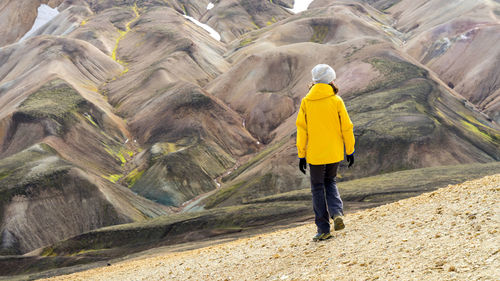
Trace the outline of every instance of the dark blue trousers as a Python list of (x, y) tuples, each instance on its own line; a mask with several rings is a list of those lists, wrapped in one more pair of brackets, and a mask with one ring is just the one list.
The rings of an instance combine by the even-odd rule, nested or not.
[(313, 205), (315, 216), (315, 222), (318, 229), (318, 233), (325, 233), (330, 232), (330, 217), (343, 214), (343, 205), (336, 183), (335, 179), (339, 165), (339, 163), (331, 163), (333, 164), (319, 165), (314, 165), (310, 164), (310, 174)]

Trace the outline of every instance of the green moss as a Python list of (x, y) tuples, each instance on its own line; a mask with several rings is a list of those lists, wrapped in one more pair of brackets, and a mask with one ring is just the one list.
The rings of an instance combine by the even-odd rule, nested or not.
[(54, 252), (54, 248), (52, 247), (45, 247), (47, 248), (43, 249), (42, 254), (41, 252), (40, 256), (45, 257), (53, 257), (58, 255)]
[(254, 27), (258, 29), (260, 29), (260, 27), (255, 23), (256, 22), (252, 20), (251, 22)]
[(122, 164), (122, 166), (127, 162), (124, 155), (122, 151), (120, 151), (117, 155)]
[(0, 171), (0, 181), (5, 178), (9, 176), (9, 172), (7, 171)]
[(60, 124), (67, 122), (72, 113), (83, 104), (87, 101), (82, 96), (63, 80), (57, 79), (46, 84), (33, 94), (28, 97), (18, 108), (18, 112), (32, 119), (50, 118), (56, 121)]
[(90, 123), (96, 127), (98, 127), (97, 123), (93, 120), (93, 118), (90, 114), (86, 113), (83, 114), (85, 115), (83, 115), (85, 119), (87, 119)]
[(185, 147), (184, 149), (163, 155), (164, 151), (159, 150), (156, 144), (152, 147), (152, 156), (147, 169), (141, 177), (133, 186), (133, 190), (139, 194), (147, 198), (168, 206), (176, 206), (199, 195), (213, 190), (217, 187), (213, 179), (219, 176), (229, 168), (234, 165), (235, 160), (222, 149), (212, 144), (208, 144), (203, 142), (191, 144), (184, 142), (179, 144)]
[(131, 157), (133, 155), (133, 151), (129, 150), (122, 146), (116, 146), (112, 148), (109, 145), (102, 143), (103, 147), (104, 145), (104, 150), (109, 154), (113, 156), (114, 158), (120, 162), (122, 166), (127, 162), (126, 157), (127, 155)]
[(479, 135), (483, 136), (484, 139), (490, 141), (496, 142), (500, 142), (500, 132), (499, 134), (497, 130), (492, 129), (486, 125), (482, 123), (477, 119), (471, 115), (464, 113), (459, 114), (463, 117), (472, 125), (479, 131)]
[(415, 106), (418, 112), (425, 114), (427, 113), (425, 106), (419, 103), (416, 103)]
[[(483, 164), (472, 164), (434, 167), (410, 170), (390, 173), (348, 181), (338, 183), (339, 188), (343, 201), (371, 201), (386, 202), (397, 200), (424, 192), (431, 191), (451, 184), (455, 184), (489, 175), (500, 173), (500, 162), (494, 162)], [(311, 198), (311, 192), (309, 188), (263, 197), (249, 201), (249, 203), (258, 203), (280, 201), (309, 201)]]
[[(247, 228), (260, 226), (283, 220), (290, 221), (290, 218), (296, 218), (310, 213), (310, 207), (308, 203), (298, 202), (275, 202), (264, 204), (250, 204), (242, 206), (234, 206), (198, 212), (173, 214), (156, 218), (143, 222), (111, 226), (85, 233), (56, 244), (53, 251), (60, 256), (70, 256), (80, 253), (83, 257), (87, 252), (94, 256), (109, 257), (115, 257), (161, 245), (170, 245), (178, 243), (192, 241), (193, 239), (210, 238), (221, 234), (238, 232)], [(196, 235), (190, 235), (195, 230)]]
[(115, 183), (123, 177), (123, 175), (117, 174), (112, 174), (108, 176), (104, 176), (104, 174), (102, 177), (113, 183)]
[(277, 183), (279, 176), (271, 173), (267, 173), (260, 176), (253, 176), (247, 181), (236, 191), (232, 194), (231, 198), (223, 203), (226, 205), (238, 205), (249, 201), (256, 198), (265, 196), (274, 193), (276, 189)]
[(141, 170), (140, 172), (137, 168), (133, 170), (124, 178), (124, 180), (127, 184), (130, 189), (136, 182), (138, 180), (141, 178), (145, 170)]
[(244, 47), (252, 43), (253, 42), (253, 38), (249, 37), (247, 37), (241, 40), (240, 41), (239, 45), (240, 49), (242, 47)]
[(433, 92), (433, 86), (425, 80), (412, 80), (393, 89), (384, 90), (364, 95), (359, 95), (355, 97), (348, 102), (348, 110), (354, 123), (358, 131), (363, 133), (363, 140), (372, 139), (385, 139), (396, 138), (401, 139), (401, 144), (413, 141), (423, 136), (431, 134), (435, 128), (435, 123), (427, 112), (434, 112), (427, 103), (428, 96)]
[(273, 24), (274, 23), (278, 22), (277, 21), (275, 17), (273, 16), (269, 22), (268, 20), (266, 24), (268, 25), (268, 26)]
[(477, 127), (473, 124), (469, 122), (463, 120), (462, 119), (461, 124), (465, 126), (466, 129), (470, 132), (471, 132), (477, 136), (489, 142), (493, 142), (494, 141), (493, 137), (486, 133), (482, 131)]
[(169, 142), (162, 142), (160, 143), (155, 143), (151, 148), (151, 152), (153, 155), (152, 160), (155, 161), (168, 154), (171, 153), (175, 152), (181, 148), (183, 147), (179, 146), (175, 143)]
[(222, 178), (222, 181), (225, 182), (232, 180), (254, 165), (259, 162), (271, 153), (276, 150), (280, 147), (284, 145), (288, 140), (287, 136), (286, 138), (285, 138), (262, 151), (252, 158), (247, 162), (241, 166), (236, 169), (235, 171), (228, 175)]
[(205, 208), (210, 209), (216, 206), (230, 197), (242, 186), (246, 183), (243, 181), (230, 186), (222, 188), (209, 198), (209, 200), (205, 206)]
[(395, 57), (377, 57), (368, 60), (367, 62), (373, 66), (379, 71), (381, 75), (379, 79), (371, 83), (364, 92), (374, 91), (374, 90), (391, 88), (396, 86), (400, 83), (405, 82), (411, 79), (416, 78), (424, 78), (428, 75), (427, 71), (407, 62)]
[[(9, 189), (22, 191), (24, 185), (35, 182), (39, 183), (44, 182), (50, 183), (50, 181), (58, 177), (62, 173), (64, 173), (72, 167), (65, 161), (56, 156), (56, 152), (49, 146), (45, 144), (38, 144), (13, 155), (0, 160), (0, 192), (9, 190)], [(38, 172), (34, 174), (30, 172), (36, 167)]]
[(74, 256), (87, 254), (99, 251), (95, 249), (82, 249), (81, 251), (74, 253), (73, 253), (69, 256)]
[(452, 124), (451, 120), (448, 120), (450, 119), (446, 116), (445, 116), (443, 112), (438, 109), (436, 109), (436, 114), (442, 119), (440, 120), (444, 120), (447, 123)]
[(313, 34), (310, 39), (311, 42), (318, 43), (323, 43), (327, 35), (329, 30), (329, 26), (327, 25), (314, 25), (312, 26), (313, 30)]
[(115, 153), (108, 145), (104, 144), (104, 148), (107, 153), (111, 155), (115, 156)]

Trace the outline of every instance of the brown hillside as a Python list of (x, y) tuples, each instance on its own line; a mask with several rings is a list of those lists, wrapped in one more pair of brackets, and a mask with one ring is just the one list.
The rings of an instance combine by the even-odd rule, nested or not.
[(62, 159), (53, 148), (45, 144), (38, 144), (14, 155), (0, 160), (0, 214), (4, 219), (0, 230), (3, 238), (0, 245), (0, 253), (4, 255), (23, 254), (89, 230), (109, 225), (144, 220), (149, 217), (153, 217), (171, 212), (166, 208), (138, 196), (127, 190), (93, 174), (75, 167), (70, 163)]
[(396, 28), (399, 33), (394, 33), (399, 39), (403, 48), (412, 56), (437, 73), (443, 81), (487, 114), (498, 123), (500, 119), (500, 82), (498, 78), (500, 74), (497, 66), (500, 61), (500, 52), (498, 48), (491, 48), (500, 41), (500, 4), (496, 1), (488, 0), (480, 1), (472, 0), (462, 1), (459, 6), (450, 1), (420, 1), (405, 0), (401, 1), (378, 1), (379, 5), (385, 2), (391, 2), (383, 8), (386, 25)]

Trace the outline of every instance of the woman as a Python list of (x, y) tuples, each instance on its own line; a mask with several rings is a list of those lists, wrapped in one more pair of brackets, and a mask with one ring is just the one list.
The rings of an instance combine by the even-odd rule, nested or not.
[(354, 162), (354, 142), (353, 125), (348, 114), (343, 101), (337, 94), (338, 90), (333, 81), (336, 77), (335, 71), (329, 66), (325, 64), (320, 64), (311, 69), (313, 84), (309, 92), (302, 100), (296, 122), (297, 130), (297, 145), (300, 171), (304, 173), (308, 162), (310, 166), (311, 187), (315, 217), (315, 222), (317, 226), (317, 234), (313, 237), (313, 241), (325, 240), (331, 237), (329, 217), (333, 218), (335, 231), (344, 229), (343, 217), (343, 204), (337, 188), (335, 179), (340, 161), (344, 160), (344, 148), (350, 168)]

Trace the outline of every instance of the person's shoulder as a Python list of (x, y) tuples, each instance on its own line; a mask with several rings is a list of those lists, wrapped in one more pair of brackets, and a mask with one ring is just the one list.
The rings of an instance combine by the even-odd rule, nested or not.
[(333, 95), (333, 99), (338, 102), (343, 102), (343, 100), (338, 94), (334, 94), (336, 95)]

